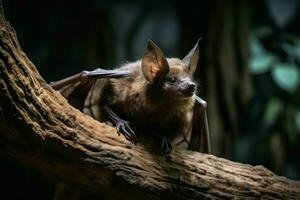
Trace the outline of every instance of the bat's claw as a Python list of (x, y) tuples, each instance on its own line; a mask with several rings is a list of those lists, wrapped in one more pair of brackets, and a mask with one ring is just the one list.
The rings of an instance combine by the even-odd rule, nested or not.
[(171, 145), (167, 139), (163, 137), (161, 141), (162, 142), (160, 148), (160, 153), (161, 151), (164, 155), (168, 155), (170, 154), (172, 150), (172, 146)]
[(122, 134), (126, 139), (130, 141), (134, 144), (136, 144), (136, 135), (134, 129), (135, 131), (135, 127), (129, 122), (125, 120), (119, 120), (116, 125), (116, 128), (119, 134)]

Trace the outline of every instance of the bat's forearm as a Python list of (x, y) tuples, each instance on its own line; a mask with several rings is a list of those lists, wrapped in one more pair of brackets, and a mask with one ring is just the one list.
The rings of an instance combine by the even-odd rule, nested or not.
[(195, 95), (195, 98), (198, 103), (199, 103), (200, 107), (204, 110), (205, 109), (206, 111), (207, 106), (207, 102), (201, 98), (199, 96)]
[(131, 72), (124, 70), (106, 70), (99, 68), (96, 69), (91, 71), (86, 71), (86, 70), (76, 74), (63, 79), (58, 81), (52, 82), (50, 84), (54, 89), (58, 90), (67, 85), (76, 83), (82, 81), (86, 78), (119, 78), (129, 76), (127, 75)]

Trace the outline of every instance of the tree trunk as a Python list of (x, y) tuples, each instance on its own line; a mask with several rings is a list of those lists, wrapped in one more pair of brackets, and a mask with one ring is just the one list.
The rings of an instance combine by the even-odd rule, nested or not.
[(209, 102), (208, 115), (212, 136), (212, 143), (216, 144), (212, 149), (213, 154), (228, 158), (232, 157), (233, 143), (242, 131), (243, 122), (247, 105), (250, 101), (253, 95), (251, 76), (248, 67), (248, 58), (250, 22), (251, 1), (247, 0), (242, 0), (238, 1), (232, 0), (216, 0), (212, 5), (210, 16), (208, 35), (206, 46), (206, 71), (204, 79), (206, 84), (207, 101)]
[(131, 144), (125, 139), (119, 136), (114, 128), (94, 120), (69, 105), (65, 99), (58, 92), (53, 90), (41, 77), (36, 69), (22, 50), (17, 40), (15, 32), (11, 26), (5, 21), (2, 7), (0, 10), (0, 105), (2, 109), (0, 120), (0, 151), (6, 154), (59, 182), (65, 182), (72, 187), (81, 189), (108, 199), (170, 199), (222, 199), (235, 198), (256, 199), (260, 198), (267, 199), (300, 199), (300, 183), (283, 177), (278, 176), (261, 166), (252, 166), (238, 163), (208, 155), (190, 151), (175, 149), (169, 157), (158, 155), (150, 151), (144, 146), (140, 144), (136, 145)]

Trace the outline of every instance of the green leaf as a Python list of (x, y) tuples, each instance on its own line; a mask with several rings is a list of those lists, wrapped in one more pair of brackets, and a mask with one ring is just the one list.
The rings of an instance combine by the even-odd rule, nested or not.
[(273, 98), (268, 102), (267, 106), (266, 110), (265, 110), (263, 118), (265, 123), (269, 125), (274, 124), (277, 118), (278, 118), (279, 114), (281, 111), (283, 106), (280, 100), (275, 98)]
[(253, 74), (259, 74), (267, 72), (275, 61), (275, 57), (272, 55), (268, 53), (262, 53), (262, 54), (255, 56), (253, 56), (250, 60), (250, 72)]
[(293, 53), (294, 56), (300, 58), (300, 46), (295, 46), (293, 50), (294, 50)]
[(265, 50), (257, 37), (257, 35), (255, 34), (253, 34), (250, 39), (250, 48), (251, 56), (249, 66), (250, 64), (250, 72), (253, 74), (259, 74), (267, 72), (270, 68), (272, 64), (276, 59), (276, 57)]
[(282, 47), (285, 52), (289, 55), (295, 57), (299, 57), (300, 59), (300, 44), (299, 46), (295, 45), (294, 46), (290, 44), (286, 43), (282, 44)]
[(277, 86), (283, 90), (290, 92), (294, 92), (297, 88), (299, 84), (299, 71), (296, 65), (295, 65), (288, 63), (276, 63), (272, 69), (272, 77)]
[(253, 34), (250, 39), (250, 50), (252, 55), (255, 56), (262, 54), (266, 53), (265, 52), (265, 50), (261, 44), (256, 36), (256, 35)]
[(266, 3), (270, 15), (274, 22), (278, 27), (282, 28), (286, 27), (289, 23), (297, 14), (298, 7), (299, 1), (295, 0), (284, 1), (280, 0), (267, 0)]

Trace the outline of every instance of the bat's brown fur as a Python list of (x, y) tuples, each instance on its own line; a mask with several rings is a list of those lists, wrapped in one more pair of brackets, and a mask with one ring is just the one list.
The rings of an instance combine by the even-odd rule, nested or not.
[[(120, 68), (128, 70), (132, 72), (130, 76), (122, 79), (110, 79), (111, 88), (112, 92), (107, 101), (117, 113), (121, 113), (121, 116), (133, 122), (138, 127), (147, 127), (155, 125), (163, 128), (159, 131), (167, 131), (170, 133), (164, 133), (170, 141), (172, 145), (180, 146), (184, 148), (188, 148), (188, 144), (184, 141), (190, 139), (190, 130), (192, 114), (192, 110), (195, 100), (194, 95), (186, 98), (178, 98), (178, 96), (173, 95), (164, 95), (151, 86), (142, 73), (141, 60), (131, 63), (130, 63)], [(186, 64), (179, 59), (175, 58), (168, 58), (167, 61), (169, 65), (169, 71), (168, 75), (173, 76), (181, 76), (179, 77), (189, 76)]]
[[(196, 91), (196, 85), (192, 78), (198, 62), (199, 55), (198, 42), (195, 46), (184, 59), (170, 58), (166, 58), (160, 49), (150, 40), (142, 60), (126, 64), (115, 70), (104, 70), (99, 68), (90, 72), (86, 71), (66, 78), (51, 84), (53, 88), (60, 90), (72, 105), (89, 115), (100, 121), (110, 121), (116, 126), (118, 131), (124, 135), (127, 139), (133, 141), (134, 134), (144, 133), (163, 139), (165, 145), (165, 137), (173, 145), (183, 148), (188, 148), (204, 152), (209, 152), (209, 136), (205, 110), (206, 102), (195, 95)], [(127, 120), (137, 128), (136, 132), (132, 130), (128, 124)], [(170, 148), (164, 152), (170, 152)]]
[[(109, 98), (112, 105), (116, 105), (121, 108), (130, 115), (135, 116), (152, 116), (156, 118), (158, 116), (163, 120), (168, 120), (175, 116), (179, 116), (186, 112), (191, 110), (193, 106), (194, 100), (194, 96), (182, 99), (180, 98), (174, 98), (171, 96), (161, 97), (163, 96), (152, 96), (148, 93), (149, 87), (149, 83), (145, 78), (142, 72), (141, 67), (141, 60), (133, 63), (128, 64), (123, 67), (132, 71), (132, 76), (121, 79), (112, 79), (110, 80), (112, 87), (113, 93), (113, 97)], [(169, 75), (178, 75), (183, 76), (188, 74), (184, 70), (184, 63), (180, 60), (176, 58), (167, 59), (170, 69)]]

